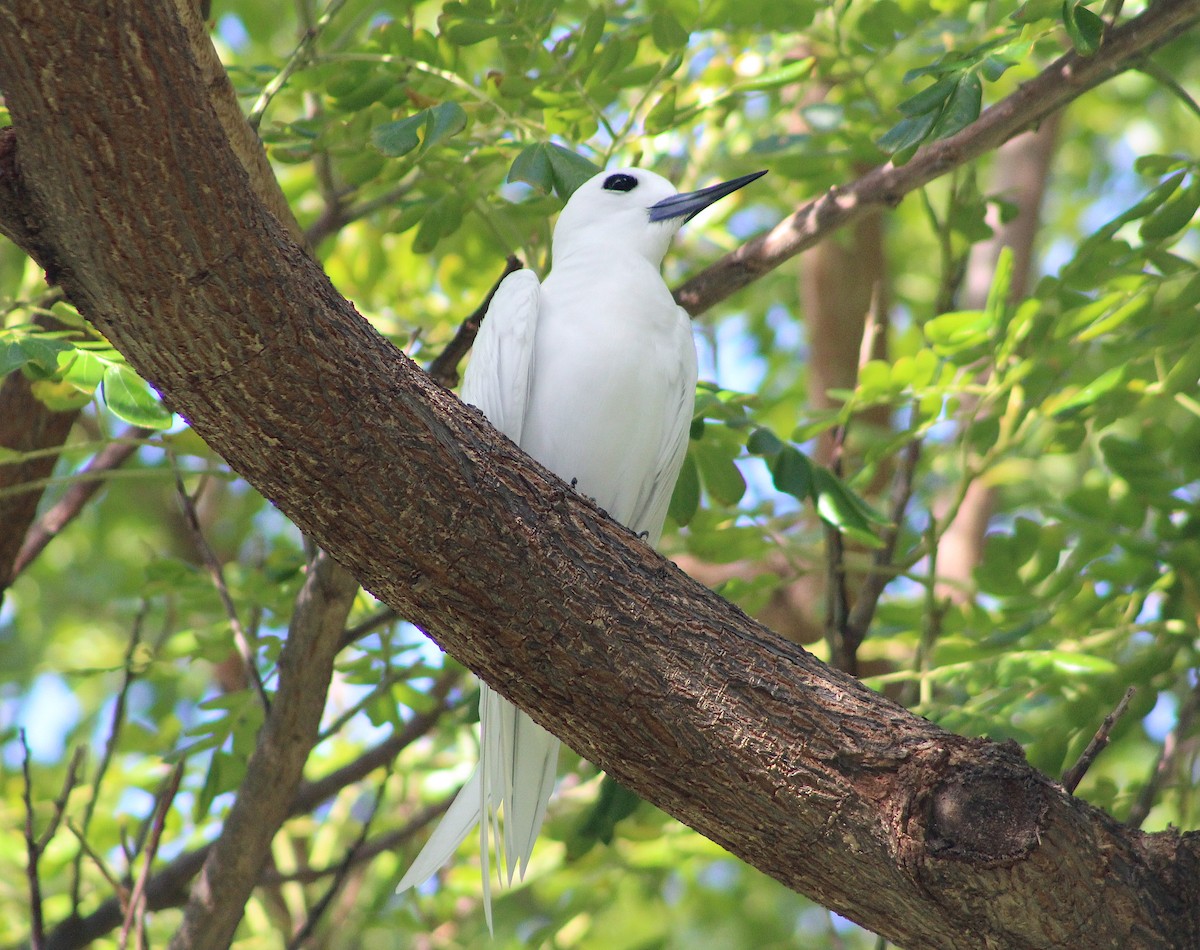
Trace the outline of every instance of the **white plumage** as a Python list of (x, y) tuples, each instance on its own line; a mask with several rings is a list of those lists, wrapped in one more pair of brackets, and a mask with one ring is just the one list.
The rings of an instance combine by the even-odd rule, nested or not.
[[(625, 169), (597, 175), (580, 186), (565, 205), (553, 233), (553, 269), (544, 282), (525, 269), (503, 280), (482, 323), (462, 385), (462, 400), (479, 408), (498, 430), (629, 528), (657, 544), (687, 444), (698, 370), (688, 314), (676, 305), (659, 271), (664, 254), (680, 226), (709, 204), (760, 176), (762, 171), (693, 193), (678, 194), (666, 179), (642, 169)], [(554, 786), (559, 741), (491, 689), (481, 683), (480, 763), (399, 885), (399, 891), (425, 880), (446, 862), (478, 822), (488, 929), (492, 929), (489, 862), (492, 842), (510, 883), (518, 870), (524, 874)]]

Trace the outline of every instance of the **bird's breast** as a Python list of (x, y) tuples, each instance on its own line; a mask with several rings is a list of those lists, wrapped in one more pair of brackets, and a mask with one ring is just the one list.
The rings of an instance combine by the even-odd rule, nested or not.
[(656, 476), (666, 445), (675, 438), (680, 400), (688, 397), (688, 368), (695, 359), (690, 327), (657, 272), (647, 265), (645, 273), (581, 276), (572, 282), (556, 270), (543, 285), (536, 339), (532, 385), (524, 429), (523, 448), (566, 481), (576, 480), (577, 487), (630, 528), (646, 530), (629, 522), (648, 483)]

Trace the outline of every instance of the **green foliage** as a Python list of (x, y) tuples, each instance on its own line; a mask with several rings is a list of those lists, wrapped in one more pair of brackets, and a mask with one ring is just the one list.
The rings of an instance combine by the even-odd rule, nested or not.
[[(887, 219), (888, 358), (865, 360), (828, 409), (813, 406), (806, 304), (789, 264), (703, 318), (703, 372), (685, 465), (672, 500), (665, 549), (713, 570), (722, 594), (754, 612), (827, 575), (835, 538), (851, 590), (893, 541), (888, 586), (860, 654), (871, 683), (958, 732), (1017, 739), (1035, 765), (1060, 776), (1130, 684), (1139, 695), (1078, 792), (1123, 820), (1131, 811), (1195, 682), (1200, 609), (1200, 266), (1200, 132), (1178, 90), (1200, 84), (1200, 43), (1188, 35), (1154, 58), (1179, 89), (1143, 74), (1126, 75), (1071, 105), (1037, 242), (1046, 259), (1027, 287), (1017, 285), (1015, 255), (1000, 254), (985, 298), (967, 297), (961, 279), (968, 253), (1015, 213), (1011, 195), (990, 193), (997, 162), (989, 157), (907, 198)], [(260, 131), (286, 194), (338, 289), (418, 361), (429, 362), (478, 304), (512, 252), (544, 272), (553, 216), (577, 185), (601, 167), (652, 166), (687, 188), (765, 166), (772, 176), (688, 224), (666, 264), (672, 283), (784, 217), (805, 199), (960, 130), (1067, 49), (1100, 56), (1105, 44), (1098, 12), (1072, 0), (1030, 0), (1015, 12), (960, 0), (635, 2), (350, 0), (320, 29), (315, 5), (233, 0), (215, 5), (216, 39), (248, 111), (285, 66), (304, 30), (317, 30), (310, 52), (264, 110)], [(30, 730), (36, 826), (46, 827), (74, 746), (91, 749), (65, 813), (92, 851), (62, 825), (39, 866), (50, 925), (68, 917), (76, 884), (85, 915), (114, 891), (108, 877), (137, 876), (153, 802), (171, 763), (183, 763), (182, 787), (168, 815), (162, 862), (212, 839), (243, 776), (262, 716), (261, 698), (239, 678), (230, 616), (179, 512), (176, 474), (190, 493), (268, 692), (306, 561), (297, 531), (229, 471), (69, 306), (46, 298), (40, 272), (7, 244), (0, 246), (0, 375), (22, 373), (46, 405), (83, 410), (42, 505), (59, 500), (95, 450), (133, 425), (157, 431), (9, 590), (0, 623), (4, 668), (0, 863), (0, 943), (28, 940), (21, 760), (14, 722)], [(392, 894), (419, 834), (357, 865), (317, 931), (328, 946), (686, 947), (873, 947), (874, 939), (771, 882), (573, 759), (526, 880), (497, 899), (497, 944), (485, 937), (474, 847), (419, 897)], [(379, 799), (370, 837), (396, 831), (463, 781), (473, 754), (473, 693), (424, 637), (361, 594), (350, 622), (371, 627), (342, 653), (309, 780), (329, 775), (426, 712), (451, 711), (396, 759), (286, 826), (273, 854), (284, 883), (252, 899), (237, 946), (275, 946), (317, 903)], [(945, 535), (968, 494), (987, 490), (993, 511), (978, 561), (949, 565)], [(1145, 827), (1200, 825), (1196, 799), (1181, 785), (1161, 789)], [(912, 464), (914, 439), (923, 443), (908, 507), (895, 509), (893, 483)], [(150, 942), (162, 945), (180, 917), (169, 909), (151, 917)], [(810, 604), (814, 627), (825, 626), (820, 598)], [(937, 581), (962, 566), (958, 589)]]

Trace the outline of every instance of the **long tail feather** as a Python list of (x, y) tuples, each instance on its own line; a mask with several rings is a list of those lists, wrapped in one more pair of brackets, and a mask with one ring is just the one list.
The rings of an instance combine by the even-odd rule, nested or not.
[(491, 885), (491, 863), (493, 856), (498, 875), (506, 871), (509, 885), (517, 873), (524, 877), (538, 833), (543, 824), (556, 776), (559, 740), (484, 684), (480, 688), (480, 762), (398, 886), (398, 892), (422, 882), (448, 862), (475, 824), (479, 825), (484, 910), (489, 932), (492, 928)]
[(460, 791), (417, 858), (401, 880), (397, 888), (398, 893), (426, 880), (448, 861), (479, 820), (481, 813), (481, 786), (480, 769), (477, 768)]

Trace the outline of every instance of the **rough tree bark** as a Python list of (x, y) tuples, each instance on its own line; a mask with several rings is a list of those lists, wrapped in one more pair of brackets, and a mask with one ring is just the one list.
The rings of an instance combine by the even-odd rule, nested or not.
[[(79, 2), (68, 18), (49, 0), (13, 0), (0, 8), (0, 82), (13, 116), (17, 159), (0, 185), (0, 222), (7, 233), (32, 233), (28, 248), (79, 307), (227, 461), (372, 590), (564, 740), (626, 785), (755, 866), (900, 944), (914, 947), (1200, 946), (1200, 834), (1131, 832), (1027, 766), (1017, 748), (956, 736), (912, 715), (767, 631), (680, 572), (500, 437), (473, 411), (439, 388), (363, 321), (257, 200), (215, 117), (174, 12), (148, 0)], [(1104, 66), (1107, 76), (1200, 14), (1198, 0), (1159, 3), (1108, 46), (1126, 58)]]

